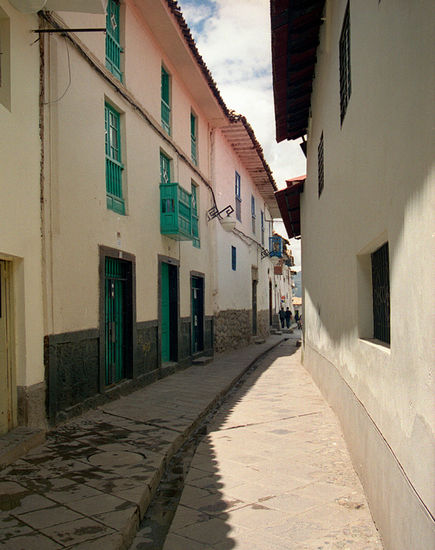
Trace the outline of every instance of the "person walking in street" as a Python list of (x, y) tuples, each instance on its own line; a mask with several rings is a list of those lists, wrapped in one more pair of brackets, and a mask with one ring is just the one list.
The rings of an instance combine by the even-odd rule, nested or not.
[(292, 313), (289, 309), (289, 307), (287, 307), (285, 314), (286, 325), (287, 329), (289, 329), (291, 325), (292, 317)]
[(283, 307), (282, 306), (279, 312), (279, 317), (281, 325), (281, 328), (284, 328), (285, 316), (285, 312)]

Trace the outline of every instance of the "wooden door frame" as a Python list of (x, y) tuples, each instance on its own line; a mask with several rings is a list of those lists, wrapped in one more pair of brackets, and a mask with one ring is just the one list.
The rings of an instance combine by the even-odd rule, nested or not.
[(130, 263), (130, 270), (128, 274), (128, 283), (130, 287), (130, 292), (128, 298), (130, 298), (130, 303), (127, 302), (130, 312), (129, 318), (127, 322), (130, 326), (126, 327), (129, 333), (128, 336), (131, 346), (126, 346), (127, 350), (125, 358), (125, 378), (135, 378), (137, 374), (137, 368), (135, 358), (135, 353), (137, 341), (136, 318), (136, 259), (135, 255), (116, 249), (100, 245), (99, 248), (99, 358), (99, 391), (103, 394), (107, 387), (105, 383), (105, 279), (106, 273), (105, 258), (109, 257)]
[(162, 336), (161, 332), (162, 314), (162, 286), (161, 281), (162, 267), (162, 263), (165, 263), (176, 268), (177, 272), (177, 285), (176, 289), (177, 295), (176, 322), (177, 326), (176, 341), (175, 363), (178, 361), (178, 355), (180, 347), (180, 268), (180, 261), (171, 257), (162, 255), (158, 255), (158, 365), (160, 369), (162, 365)]
[(191, 316), (191, 355), (194, 355), (193, 348), (193, 322), (192, 299), (192, 291), (193, 287), (192, 286), (193, 278), (202, 279), (203, 304), (202, 327), (202, 334), (203, 346), (202, 350), (196, 352), (199, 354), (204, 352), (205, 348), (205, 274), (201, 272), (194, 271), (190, 271), (190, 303), (191, 313), (190, 318)]
[(7, 360), (6, 372), (8, 381), (7, 386), (7, 432), (15, 427), (17, 423), (17, 397), (16, 374), (15, 349), (15, 321), (13, 266), (13, 261), (0, 257), (0, 261), (4, 264), (5, 282), (5, 295), (2, 299), (1, 307), (6, 317)]

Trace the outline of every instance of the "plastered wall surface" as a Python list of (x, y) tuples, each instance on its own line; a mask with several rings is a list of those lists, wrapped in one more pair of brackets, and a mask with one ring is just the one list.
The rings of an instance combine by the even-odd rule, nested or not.
[[(207, 124), (173, 68), (173, 75), (171, 79), (173, 104), (171, 125), (174, 131), (174, 139), (160, 135), (106, 82), (83, 59), (75, 50), (69, 47), (69, 65), (64, 38), (51, 36), (47, 45), (50, 61), (50, 87), (47, 92), (52, 101), (62, 91), (71, 71), (72, 77), (68, 91), (61, 101), (50, 103), (46, 112), (52, 137), (47, 158), (47, 190), (51, 203), (47, 216), (47, 250), (53, 261), (53, 270), (48, 285), (48, 301), (53, 300), (48, 332), (58, 333), (91, 328), (98, 326), (99, 304), (98, 245), (121, 249), (136, 256), (137, 321), (151, 320), (158, 318), (158, 254), (180, 260), (180, 316), (190, 316), (190, 271), (205, 273), (206, 314), (211, 314), (211, 296), (213, 289), (213, 242), (204, 214), (212, 206), (210, 193), (199, 174), (176, 153), (173, 143), (190, 159), (190, 110), (193, 105), (199, 120), (199, 158), (208, 157)], [(190, 193), (192, 181), (198, 185), (200, 233), (201, 245), (199, 249), (192, 246), (192, 241), (177, 242), (160, 234), (160, 152), (164, 152), (171, 160), (171, 181), (176, 181)], [(131, 24), (132, 34), (129, 44), (125, 79), (127, 86), (130, 81), (135, 88), (128, 91), (151, 104), (149, 108), (160, 111), (160, 69), (163, 57), (145, 25), (126, 12), (126, 24)], [(106, 208), (104, 141), (104, 105), (105, 101), (121, 113), (123, 192), (126, 203), (126, 215), (122, 216)], [(140, 86), (142, 81), (133, 76), (147, 72), (147, 86), (155, 91), (147, 98)], [(142, 67), (143, 46), (151, 45)], [(208, 178), (208, 163), (204, 162), (203, 177)], [(86, 137), (78, 142), (77, 135)]]
[[(328, 17), (321, 30), (312, 101), (312, 117), (308, 139), (308, 177), (301, 203), (302, 213), (305, 336), (307, 345), (333, 365), (377, 426), (414, 489), (429, 510), (435, 511), (433, 487), (435, 478), (434, 437), (434, 388), (433, 377), (435, 329), (433, 314), (434, 292), (433, 242), (435, 193), (431, 133), (434, 96), (433, 59), (429, 13), (434, 12), (431, 3), (385, 2), (350, 2), (352, 92), (344, 120), (340, 126), (338, 44), (346, 1), (328, 3)], [(369, 255), (388, 240), (390, 262), (391, 344), (386, 346), (364, 340), (371, 337), (371, 293)], [(322, 194), (318, 196), (317, 149), (322, 131), (324, 138), (324, 164), (325, 182)]]
[(30, 31), (38, 27), (37, 16), (20, 14), (7, 1), (1, 0), (0, 5), (0, 18), (9, 29), (9, 45), (7, 54), (5, 39), (2, 44), (3, 54), (2, 69), (8, 61), (10, 71), (8, 75), (4, 69), (2, 86), (10, 86), (10, 102), (6, 104), (0, 103), (0, 186), (2, 190), (2, 199), (0, 203), (0, 259), (12, 261), (13, 316), (15, 343), (14, 347), (16, 378), (17, 385), (26, 386), (39, 383), (43, 380), (43, 342), (40, 223), (40, 151), (38, 106), (39, 86), (39, 48), (37, 43), (31, 45), (35, 37)]

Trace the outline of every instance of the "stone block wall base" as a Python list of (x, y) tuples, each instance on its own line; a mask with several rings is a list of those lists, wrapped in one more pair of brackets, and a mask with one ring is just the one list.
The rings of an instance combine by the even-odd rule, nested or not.
[(252, 331), (251, 310), (224, 310), (215, 315), (214, 335), (215, 339), (215, 351), (219, 353), (226, 350), (235, 349), (248, 345), (252, 336)]
[(17, 386), (17, 420), (19, 426), (23, 426), (46, 429), (47, 427), (45, 402), (46, 400), (46, 386), (45, 381), (31, 386)]
[[(382, 434), (350, 387), (345, 381), (336, 367), (312, 347), (309, 342), (304, 341), (303, 364), (309, 372), (340, 420), (346, 442), (350, 452), (354, 467), (360, 478), (366, 494), (371, 513), (382, 538), (385, 550), (425, 550), (435, 547), (435, 523), (431, 514), (416, 491)], [(432, 486), (435, 486), (435, 480), (432, 478)]]

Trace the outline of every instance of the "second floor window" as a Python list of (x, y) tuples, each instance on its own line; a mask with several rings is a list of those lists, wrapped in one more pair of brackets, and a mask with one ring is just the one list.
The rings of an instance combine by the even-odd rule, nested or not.
[(107, 5), (106, 26), (106, 66), (112, 74), (122, 81), (121, 60), (122, 48), (120, 44), (120, 9), (119, 2), (115, 0), (109, 0)]
[(343, 123), (351, 93), (351, 78), (350, 55), (350, 14), (349, 3), (348, 1), (345, 13), (341, 33), (339, 45), (339, 62), (340, 84), (340, 117), (341, 123)]
[(105, 103), (105, 147), (106, 169), (106, 186), (107, 208), (112, 210), (120, 214), (125, 214), (125, 205), (122, 188), (122, 177), (123, 167), (121, 155), (121, 139), (120, 114), (110, 105)]
[(171, 133), (170, 117), (171, 113), (170, 100), (170, 75), (162, 65), (161, 72), (161, 122), (164, 129), (169, 136)]
[(261, 211), (261, 243), (264, 247), (265, 238), (264, 235), (265, 231), (264, 222), (264, 213), (265, 212)]
[(160, 153), (160, 176), (161, 184), (164, 184), (171, 183), (170, 161), (170, 160), (164, 153)]
[(256, 221), (255, 202), (255, 198), (252, 194), (251, 197), (251, 210), (252, 228), (252, 233), (254, 233), (255, 235), (256, 229)]
[(197, 165), (198, 161), (197, 154), (197, 117), (192, 113), (191, 112), (190, 119), (190, 123), (191, 145), (191, 158), (194, 164)]
[(241, 180), (240, 175), (236, 170), (235, 175), (235, 199), (236, 213), (236, 217), (238, 221), (241, 221)]
[(235, 271), (237, 266), (236, 263), (237, 259), (236, 258), (236, 247), (232, 246), (231, 247), (231, 258), (232, 270), (234, 270)]
[(373, 318), (373, 337), (388, 344), (390, 343), (390, 298), (389, 275), (389, 250), (388, 243), (387, 243), (371, 254), (372, 274)]
[(192, 183), (191, 189), (192, 203), (192, 226), (193, 246), (200, 249), (199, 226), (199, 216), (198, 193), (198, 186)]

